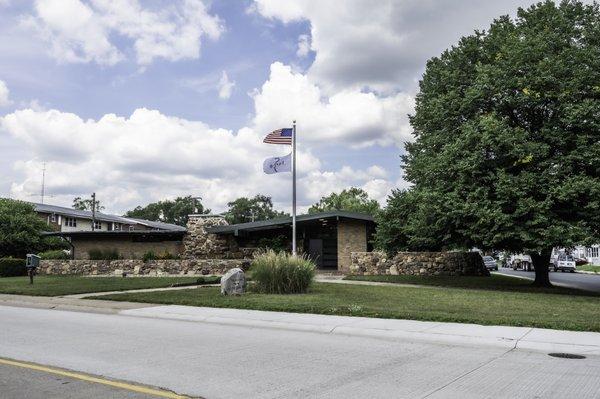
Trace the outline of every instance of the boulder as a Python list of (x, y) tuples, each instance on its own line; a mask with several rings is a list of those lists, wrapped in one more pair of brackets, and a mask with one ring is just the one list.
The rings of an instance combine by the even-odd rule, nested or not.
[(221, 294), (226, 295), (240, 295), (244, 293), (245, 287), (245, 274), (241, 268), (234, 268), (229, 270), (226, 274), (222, 276), (221, 281)]

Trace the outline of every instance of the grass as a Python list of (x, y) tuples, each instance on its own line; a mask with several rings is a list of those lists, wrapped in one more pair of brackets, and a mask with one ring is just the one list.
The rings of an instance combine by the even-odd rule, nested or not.
[(588, 331), (600, 331), (600, 297), (579, 295), (571, 296), (552, 289), (545, 292), (519, 292), (440, 287), (370, 286), (327, 283), (315, 283), (307, 294), (280, 295), (248, 293), (238, 297), (220, 295), (218, 288), (211, 287), (174, 291), (120, 294), (99, 297), (95, 299), (215, 307), (326, 314), (470, 323), (489, 325), (505, 325)]
[(175, 284), (189, 283), (193, 283), (197, 281), (198, 277), (88, 277), (66, 276), (36, 276), (34, 279), (34, 284), (30, 286), (28, 277), (16, 277), (0, 278), (0, 293), (5, 294), (31, 295), (38, 296), (58, 296), (62, 295), (137, 289), (168, 287)]
[(533, 281), (526, 279), (494, 274), (489, 277), (465, 276), (421, 276), (399, 275), (350, 275), (345, 277), (344, 280), (362, 281), (381, 282), (403, 284), (411, 284), (431, 286), (474, 289), (500, 291), (506, 291), (536, 293), (546, 293), (572, 295), (600, 296), (600, 293), (598, 294), (571, 288), (555, 287), (551, 289), (546, 288), (534, 287), (531, 284)]
[(577, 266), (577, 270), (586, 271), (597, 273), (600, 273), (600, 266), (596, 265), (579, 265), (581, 266)]

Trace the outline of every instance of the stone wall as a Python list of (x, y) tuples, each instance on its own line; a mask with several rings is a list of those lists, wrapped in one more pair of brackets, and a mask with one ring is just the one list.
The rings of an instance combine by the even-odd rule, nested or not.
[(247, 270), (250, 265), (250, 260), (240, 259), (207, 259), (185, 260), (157, 260), (145, 262), (141, 260), (131, 260), (124, 259), (111, 261), (93, 260), (41, 260), (38, 270), (38, 274), (57, 275), (65, 274), (80, 275), (120, 275), (124, 272), (131, 275), (150, 276), (173, 275), (220, 275), (232, 268), (238, 267)]
[(410, 275), (433, 276), (439, 275), (448, 276), (462, 275), (469, 276), (490, 276), (489, 272), (485, 267), (479, 253), (473, 252), (400, 252), (390, 259), (383, 252), (353, 252), (351, 256), (351, 264), (349, 270), (350, 274), (367, 275)]
[(351, 261), (351, 254), (354, 252), (367, 252), (367, 246), (366, 225), (364, 221), (346, 220), (340, 220), (338, 223), (337, 237), (338, 263), (338, 270), (346, 272), (350, 271)]

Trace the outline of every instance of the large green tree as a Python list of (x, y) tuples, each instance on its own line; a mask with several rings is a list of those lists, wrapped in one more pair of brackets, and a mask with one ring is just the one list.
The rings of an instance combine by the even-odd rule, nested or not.
[(203, 206), (199, 198), (190, 196), (178, 197), (173, 200), (164, 200), (149, 204), (143, 207), (139, 206), (127, 212), (124, 216), (128, 217), (144, 219), (152, 221), (157, 221), (185, 226), (188, 220), (188, 215), (193, 214), (209, 214), (211, 211)]
[[(531, 254), (536, 273), (534, 285), (549, 286), (548, 266), (552, 247), (598, 242), (600, 238), (600, 13), (598, 4), (585, 5), (578, 1), (564, 1), (559, 4), (547, 1), (518, 11), (514, 20), (506, 16), (496, 19), (487, 32), (479, 32), (461, 39), (457, 45), (428, 62), (416, 100), (415, 114), (410, 118), (416, 140), (406, 146), (407, 153), (403, 158), (407, 180), (415, 184), (409, 191), (396, 191), (389, 199), (388, 208), (381, 217), (377, 241), (385, 247), (424, 247), (429, 249), (478, 247)], [(414, 212), (403, 213), (397, 209), (410, 198), (420, 200), (410, 205)], [(394, 218), (395, 212), (405, 219)]]
[(41, 235), (41, 232), (49, 229), (47, 225), (36, 213), (32, 204), (20, 201), (4, 198), (0, 198), (0, 258), (10, 256), (22, 258), (28, 253), (36, 253), (47, 248), (48, 245)]
[(262, 195), (257, 195), (253, 198), (241, 197), (228, 203), (228, 209), (224, 216), (230, 224), (242, 223), (254, 221), (266, 220), (278, 217), (289, 216), (285, 212), (274, 210), (271, 197)]
[(329, 195), (321, 198), (320, 201), (311, 206), (308, 211), (310, 213), (315, 213), (339, 210), (352, 212), (365, 213), (372, 215), (374, 215), (379, 211), (380, 207), (379, 203), (375, 200), (370, 198), (367, 192), (360, 188), (351, 187), (351, 188), (342, 190), (340, 193), (332, 193)]

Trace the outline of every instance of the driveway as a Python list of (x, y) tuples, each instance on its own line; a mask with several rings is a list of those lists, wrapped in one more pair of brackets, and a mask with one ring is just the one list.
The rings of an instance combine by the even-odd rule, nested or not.
[[(550, 271), (550, 280), (554, 283), (559, 283), (571, 287), (596, 292), (600, 292), (600, 275), (587, 274), (581, 273), (572, 273), (554, 272)], [(532, 272), (527, 272), (520, 270), (513, 271), (511, 268), (499, 268), (498, 273), (534, 279), (536, 273)]]

